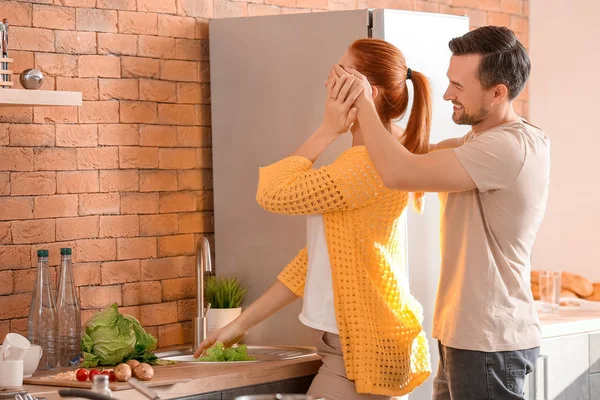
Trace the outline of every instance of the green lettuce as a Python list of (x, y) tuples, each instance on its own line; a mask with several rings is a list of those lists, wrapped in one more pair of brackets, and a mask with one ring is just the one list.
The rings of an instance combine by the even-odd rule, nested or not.
[(223, 343), (217, 342), (215, 346), (210, 348), (205, 352), (205, 356), (198, 358), (199, 361), (212, 362), (242, 361), (252, 361), (256, 359), (248, 355), (247, 346), (242, 344), (236, 347), (226, 348), (224, 347)]
[(93, 316), (86, 325), (85, 333), (81, 341), (83, 360), (82, 366), (88, 368), (100, 365), (105, 366), (112, 366), (133, 359), (143, 362), (154, 364), (158, 361), (156, 356), (151, 352), (156, 348), (157, 340), (150, 334), (144, 330), (138, 320), (133, 317), (120, 314), (116, 303)]

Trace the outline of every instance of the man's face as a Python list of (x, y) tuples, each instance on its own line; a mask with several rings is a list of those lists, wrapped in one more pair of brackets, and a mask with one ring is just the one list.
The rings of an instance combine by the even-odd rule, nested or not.
[(481, 56), (477, 55), (464, 55), (458, 56), (452, 55), (447, 75), (450, 81), (448, 88), (444, 95), (444, 99), (452, 102), (454, 106), (452, 118), (455, 123), (461, 125), (477, 125), (483, 121), (488, 114), (493, 96), (492, 91), (484, 89), (480, 83), (478, 70)]

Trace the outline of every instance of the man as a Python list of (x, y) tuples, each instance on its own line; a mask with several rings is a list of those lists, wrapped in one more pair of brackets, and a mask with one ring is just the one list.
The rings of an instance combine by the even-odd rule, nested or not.
[(524, 87), (530, 72), (530, 61), (525, 49), (510, 29), (487, 25), (450, 41), (452, 55), (448, 72), (450, 83), (444, 98), (454, 104), (453, 119), (456, 124), (470, 125), (472, 129), (465, 137), (440, 142), (430, 154), (414, 155), (396, 141), (379, 121), (371, 96), (374, 91), (364, 77), (353, 70), (334, 67), (339, 78), (347, 78), (348, 73), (357, 77), (350, 95), (359, 90), (363, 90), (355, 103), (364, 140), (374, 165), (388, 187), (405, 191), (442, 192), (442, 265), (434, 316), (433, 337), (439, 340), (440, 363), (434, 382), (434, 400), (524, 399), (523, 387), (526, 375), (531, 371), (538, 357), (541, 334), (539, 322), (530, 288), (530, 259), (532, 247), (546, 208), (549, 180), (549, 140), (541, 130), (522, 120), (513, 110), (513, 101)]

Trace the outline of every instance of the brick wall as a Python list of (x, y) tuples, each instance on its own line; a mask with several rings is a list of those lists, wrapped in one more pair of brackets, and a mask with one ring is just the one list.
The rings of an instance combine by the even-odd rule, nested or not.
[[(85, 321), (97, 310), (117, 301), (124, 312), (135, 316), (166, 346), (191, 342), (191, 318), (194, 312), (194, 243), (201, 235), (213, 233), (209, 72), (208, 57), (208, 19), (215, 18), (362, 8), (391, 8), (468, 15), (473, 27), (489, 24), (505, 25), (514, 29), (528, 46), (528, 1), (520, 0), (271, 0), (240, 1), (220, 0), (54, 0), (12, 1), (0, 0), (0, 15), (11, 23), (11, 55), (16, 73), (34, 65), (46, 74), (45, 89), (83, 91), (84, 106), (59, 108), (0, 108), (0, 341), (8, 331), (26, 333), (28, 309), (35, 278), (36, 249), (49, 248), (53, 280), (56, 276), (60, 247), (72, 246), (75, 276)], [(518, 111), (527, 116), (527, 92), (516, 103)]]

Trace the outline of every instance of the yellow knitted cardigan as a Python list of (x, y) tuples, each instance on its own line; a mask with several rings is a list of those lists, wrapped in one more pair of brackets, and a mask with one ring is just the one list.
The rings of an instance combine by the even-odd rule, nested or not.
[[(387, 189), (372, 164), (364, 146), (358, 146), (345, 151), (333, 164), (314, 170), (310, 161), (304, 157), (292, 156), (260, 169), (257, 201), (263, 209), (276, 213), (294, 215), (323, 214), (332, 275), (335, 309), (347, 376), (354, 381), (358, 392), (391, 396), (401, 396), (410, 392), (428, 378), (431, 372), (427, 341), (421, 325), (422, 311), (420, 304), (410, 295), (404, 260), (404, 248), (402, 214), (407, 207), (408, 193)], [(308, 260), (307, 249), (303, 248), (277, 278), (298, 296), (303, 296)]]

